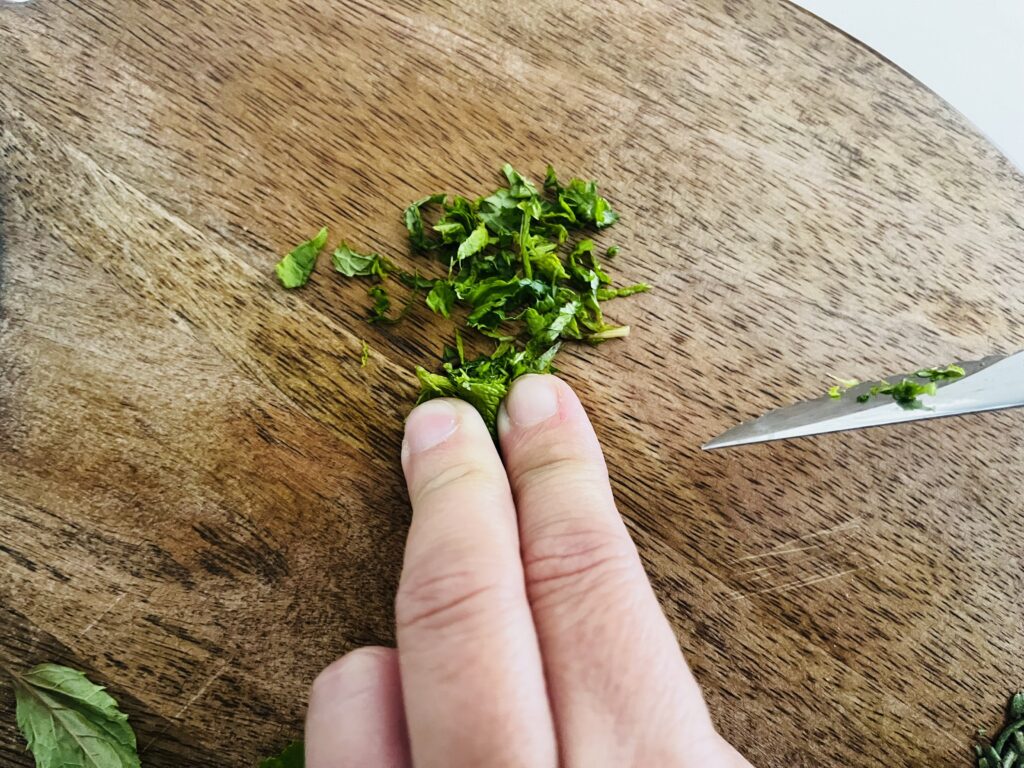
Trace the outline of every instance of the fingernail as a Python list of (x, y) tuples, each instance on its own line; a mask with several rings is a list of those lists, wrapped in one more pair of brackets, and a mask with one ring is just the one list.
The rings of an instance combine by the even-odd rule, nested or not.
[(441, 398), (427, 402), (415, 408), (407, 419), (403, 444), (403, 455), (411, 455), (428, 450), (442, 443), (454, 433), (458, 426), (458, 412), (452, 404)]
[(558, 383), (554, 377), (545, 375), (527, 375), (517, 380), (512, 388), (506, 404), (508, 417), (512, 424), (519, 427), (529, 427), (548, 419), (557, 412), (559, 404)]

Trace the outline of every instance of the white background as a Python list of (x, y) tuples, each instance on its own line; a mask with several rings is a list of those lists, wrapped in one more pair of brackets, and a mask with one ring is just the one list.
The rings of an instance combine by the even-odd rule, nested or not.
[(797, 4), (820, 16), (881, 53), (920, 80), (959, 110), (985, 134), (1019, 169), (1024, 170), (1024, 0), (794, 0)]

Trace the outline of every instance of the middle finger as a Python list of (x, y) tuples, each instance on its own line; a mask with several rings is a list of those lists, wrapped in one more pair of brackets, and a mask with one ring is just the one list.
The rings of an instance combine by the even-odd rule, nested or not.
[(414, 513), (395, 610), (402, 684), (414, 763), (419, 768), (474, 766), (553, 766), (557, 763), (554, 730), (548, 705), (538, 643), (525, 591), (514, 506), (505, 471), (483, 420), (472, 407), (462, 401), (434, 400), (417, 407), (408, 419), (402, 457)]

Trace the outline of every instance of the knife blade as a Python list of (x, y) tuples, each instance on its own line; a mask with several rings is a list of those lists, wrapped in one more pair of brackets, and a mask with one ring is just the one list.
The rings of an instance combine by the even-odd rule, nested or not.
[(703, 446), (707, 450), (906, 422), (1024, 406), (1024, 350), (1009, 356), (993, 356), (975, 361), (958, 362), (965, 372), (963, 377), (938, 382), (935, 396), (922, 395), (920, 407), (907, 408), (884, 394), (862, 403), (857, 401), (858, 396), (866, 394), (882, 380), (897, 384), (905, 378), (915, 378), (913, 373), (893, 376), (860, 384), (848, 390), (838, 400), (827, 395), (770, 411), (760, 417), (733, 427)]

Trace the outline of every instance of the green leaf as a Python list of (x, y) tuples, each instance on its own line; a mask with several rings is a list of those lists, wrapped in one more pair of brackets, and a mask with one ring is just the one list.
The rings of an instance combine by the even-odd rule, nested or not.
[(426, 297), (426, 303), (429, 308), (435, 312), (440, 314), (447, 318), (451, 317), (451, 312), (455, 299), (455, 291), (451, 283), (446, 280), (435, 280), (429, 292)]
[(549, 287), (540, 281), (517, 278), (506, 280), (495, 277), (480, 281), (470, 287), (464, 288), (465, 292), (459, 292), (459, 297), (474, 308), (467, 317), (467, 325), (478, 328), (493, 328), (499, 323), (508, 318), (508, 312), (516, 310), (524, 304), (547, 294)]
[(126, 715), (119, 710), (117, 703), (102, 687), (94, 684), (80, 671), (54, 664), (42, 664), (23, 674), (11, 673), (16, 697), (16, 721), (35, 759), (37, 768), (139, 768), (136, 738)]
[(548, 164), (546, 167), (546, 172), (543, 184), (546, 190), (558, 191), (560, 188), (556, 172), (552, 165)]
[(451, 203), (444, 206), (444, 211), (434, 230), (441, 232), (443, 242), (447, 244), (460, 242), (481, 223), (476, 204), (461, 196), (454, 196)]
[(479, 252), (489, 244), (489, 236), (486, 224), (482, 223), (476, 228), (469, 235), (459, 246), (457, 252), (456, 261), (460, 263), (465, 259)]
[(620, 247), (617, 245), (613, 245), (606, 250), (606, 254), (609, 258), (613, 258), (617, 256), (620, 251)]
[(612, 225), (618, 220), (619, 216), (611, 207), (607, 200), (598, 194), (596, 181), (585, 181), (578, 178), (573, 178), (567, 187), (561, 189), (558, 196), (560, 204), (571, 212), (577, 222), (590, 223), (600, 229)]
[(411, 244), (418, 249), (424, 250), (432, 247), (430, 241), (426, 238), (422, 216), (422, 208), (427, 205), (445, 202), (447, 196), (443, 194), (435, 194), (426, 196), (410, 204), (404, 211), (404, 219)]
[(300, 741), (295, 741), (290, 744), (277, 756), (264, 759), (260, 763), (258, 768), (304, 768), (305, 763), (304, 754), (304, 744)]
[(479, 412), (492, 435), (496, 435), (496, 423), (498, 407), (508, 391), (509, 378), (506, 374), (487, 376), (475, 376), (464, 368), (456, 368), (449, 364), (445, 364), (445, 374), (433, 374), (418, 366), (416, 372), (421, 385), (421, 390), (418, 403), (439, 397), (455, 397), (467, 401)]
[(361, 346), (360, 367), (364, 368), (367, 366), (371, 351), (371, 350), (368, 344), (365, 340), (361, 340)]
[(520, 200), (512, 195), (508, 189), (499, 189), (489, 196), (480, 200), (478, 210), (478, 217), (495, 236), (510, 236), (519, 232), (524, 212), (519, 207)]
[(502, 170), (509, 184), (509, 192), (513, 198), (535, 198), (539, 194), (535, 185), (512, 168), (514, 167), (507, 163), (503, 166)]
[(387, 260), (375, 253), (361, 254), (351, 249), (343, 240), (332, 255), (332, 262), (336, 271), (348, 277), (359, 276), (368, 276), (375, 275), (383, 279), (391, 268), (390, 264)]
[(410, 310), (415, 299), (415, 293), (407, 302), (399, 314), (393, 317), (389, 316), (391, 308), (391, 302), (389, 293), (383, 286), (375, 285), (369, 289), (368, 293), (374, 301), (367, 319), (372, 324), (395, 324), (402, 320)]
[(326, 243), (328, 235), (328, 229), (324, 227), (312, 238), (300, 244), (282, 258), (276, 265), (276, 272), (280, 281), (285, 288), (295, 288), (305, 285), (316, 263), (317, 257)]

